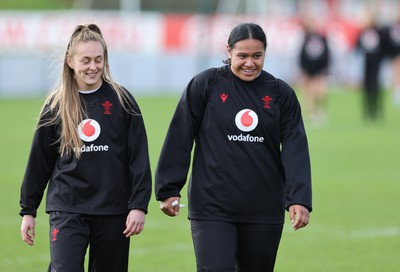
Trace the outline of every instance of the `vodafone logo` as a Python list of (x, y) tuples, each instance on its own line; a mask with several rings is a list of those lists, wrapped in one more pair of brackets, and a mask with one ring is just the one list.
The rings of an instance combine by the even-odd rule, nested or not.
[(236, 115), (235, 119), (235, 123), (238, 128), (242, 131), (244, 132), (248, 132), (254, 130), (258, 124), (258, 118), (257, 114), (253, 111), (249, 109), (244, 109), (240, 111)]
[[(253, 130), (257, 127), (258, 123), (259, 120), (257, 114), (252, 110), (248, 109), (244, 109), (240, 111), (236, 115), (235, 119), (235, 123), (238, 128), (242, 131), (245, 132), (249, 132)], [(264, 141), (264, 137), (262, 136), (258, 136), (247, 134), (241, 134), (237, 135), (227, 135), (228, 140), (234, 142), (238, 142), (259, 143), (263, 143)]]
[(86, 119), (81, 122), (78, 127), (78, 132), (81, 139), (86, 142), (91, 142), (97, 139), (100, 134), (101, 130), (99, 123), (96, 120), (92, 119)]

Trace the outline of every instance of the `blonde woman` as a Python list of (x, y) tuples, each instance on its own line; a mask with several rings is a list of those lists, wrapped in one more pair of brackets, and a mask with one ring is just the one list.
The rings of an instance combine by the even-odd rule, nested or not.
[(29, 245), (33, 245), (35, 237), (35, 216), (47, 185), (46, 210), (50, 217), (50, 245), (51, 261), (48, 271), (84, 271), (84, 258), (89, 245), (89, 271), (128, 271), (129, 237), (141, 233), (144, 227), (145, 217), (151, 194), (151, 178), (146, 131), (139, 107), (130, 93), (112, 80), (109, 67), (107, 47), (99, 27), (94, 24), (76, 26), (66, 49), (60, 83), (50, 95), (44, 104), (34, 137), (24, 178), (22, 183), (20, 200), (22, 221), (21, 229), (22, 239)]

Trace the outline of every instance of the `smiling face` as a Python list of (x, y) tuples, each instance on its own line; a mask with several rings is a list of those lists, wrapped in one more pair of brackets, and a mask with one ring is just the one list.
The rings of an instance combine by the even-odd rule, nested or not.
[(79, 90), (83, 91), (88, 90), (92, 90), (96, 89), (101, 86), (102, 81), (102, 77), (104, 69), (104, 49), (101, 43), (96, 41), (89, 41), (87, 42), (81, 42), (75, 45), (73, 49), (72, 56), (68, 57), (67, 61), (70, 68), (74, 70), (74, 74), (77, 86)]
[(263, 68), (265, 56), (265, 45), (260, 40), (254, 39), (245, 39), (235, 43), (233, 48), (227, 47), (228, 52), (228, 56), (230, 60), (231, 64), (231, 69), (234, 74), (241, 79), (245, 81), (251, 81), (255, 79), (259, 75)]

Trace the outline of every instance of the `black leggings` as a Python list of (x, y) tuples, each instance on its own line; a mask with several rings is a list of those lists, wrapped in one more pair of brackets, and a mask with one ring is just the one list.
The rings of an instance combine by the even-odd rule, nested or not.
[(122, 234), (125, 228), (126, 215), (97, 216), (60, 212), (50, 212), (50, 245), (51, 261), (48, 271), (54, 271), (61, 272), (65, 271), (84, 272), (84, 260), (87, 248), (89, 247), (89, 267), (88, 271), (120, 272), (124, 272), (128, 271), (129, 246), (129, 239)]
[(233, 272), (237, 271), (244, 272), (264, 272), (273, 271), (277, 254), (278, 247), (281, 237), (283, 225), (254, 224), (244, 223), (234, 223), (215, 221), (191, 220), (192, 237), (195, 251), (197, 266), (197, 271), (206, 272)]

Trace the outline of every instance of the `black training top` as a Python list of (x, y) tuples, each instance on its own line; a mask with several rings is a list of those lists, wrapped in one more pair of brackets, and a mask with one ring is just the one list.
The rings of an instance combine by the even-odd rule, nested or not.
[(311, 179), (308, 146), (299, 103), (293, 90), (284, 82), (276, 79), (270, 74), (264, 71), (254, 80), (250, 82), (243, 81), (231, 73), (230, 66), (208, 69), (194, 77), (187, 86), (179, 102), (169, 128), (158, 163), (156, 174), (156, 198), (161, 201), (173, 196), (180, 196), (180, 192), (186, 181), (190, 163), (193, 140), (195, 145), (191, 178), (189, 186), (189, 218), (194, 219), (217, 220), (234, 222), (279, 223), (284, 222), (284, 209), (293, 204), (302, 204), (311, 211)]
[(314, 33), (306, 33), (301, 49), (300, 54), (300, 66), (303, 72), (309, 75), (316, 75), (328, 73), (327, 72), (330, 60), (330, 53), (326, 37), (320, 34)]
[[(44, 126), (39, 127), (35, 132), (27, 166), (21, 189), (21, 215), (29, 214), (35, 216), (47, 184), (48, 184), (46, 212), (55, 211), (61, 211), (94, 215), (126, 214), (132, 209), (140, 209), (147, 213), (147, 209), (151, 194), (151, 175), (148, 152), (148, 144), (143, 120), (138, 106), (133, 98), (131, 106), (137, 113), (128, 113), (120, 104), (116, 94), (108, 83), (104, 82), (96, 92), (89, 94), (79, 94), (88, 111), (88, 117), (80, 124), (78, 129), (85, 146), (81, 147), (82, 154), (79, 160), (74, 155), (61, 157), (58, 151), (59, 145), (58, 141), (60, 128), (58, 125)], [(41, 116), (39, 123), (44, 122), (48, 116)]]
[(400, 53), (400, 22), (396, 22), (393, 24), (382, 28), (382, 38), (383, 50), (386, 55), (391, 58), (399, 57)]

